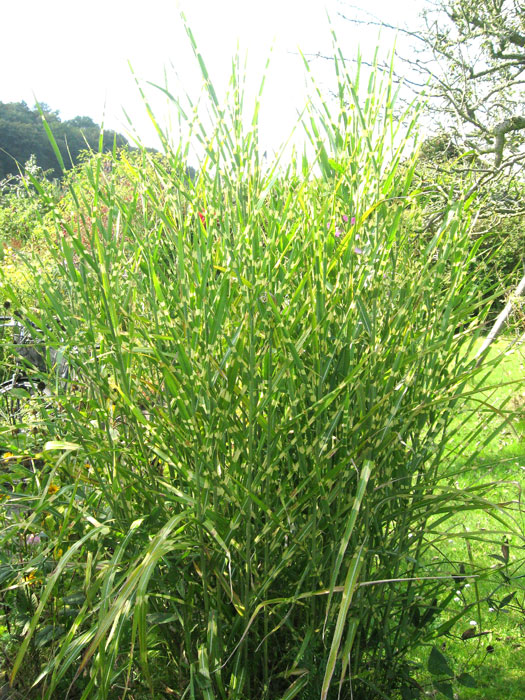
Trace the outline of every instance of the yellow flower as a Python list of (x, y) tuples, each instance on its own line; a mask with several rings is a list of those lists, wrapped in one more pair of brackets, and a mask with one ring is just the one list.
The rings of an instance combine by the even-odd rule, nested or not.
[(59, 487), (55, 484), (51, 483), (48, 488), (48, 494), (51, 495), (52, 495), (59, 491)]
[(27, 574), (23, 576), (23, 581), (29, 585), (35, 585), (43, 582), (42, 581), (40, 577), (37, 578), (36, 571), (32, 571)]
[(9, 452), (5, 452), (3, 456), (3, 460), (6, 461), (15, 457), (15, 456), (13, 453)]

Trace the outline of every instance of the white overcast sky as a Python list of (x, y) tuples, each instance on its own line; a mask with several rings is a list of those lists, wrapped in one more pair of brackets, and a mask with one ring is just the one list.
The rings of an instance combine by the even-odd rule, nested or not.
[[(184, 89), (195, 95), (200, 91), (201, 79), (180, 18), (180, 10), (184, 11), (218, 91), (225, 91), (237, 42), (241, 52), (248, 51), (247, 87), (253, 92), (259, 84), (264, 64), (273, 45), (271, 65), (266, 83), (261, 116), (262, 141), (267, 148), (276, 149), (289, 133), (297, 110), (303, 106), (306, 98), (304, 71), (297, 47), (306, 53), (329, 52), (331, 43), (326, 12), (330, 14), (346, 56), (354, 56), (359, 45), (364, 57), (372, 56), (379, 30), (353, 26), (337, 17), (337, 10), (349, 11), (350, 5), (359, 6), (388, 22), (414, 25), (424, 0), (356, 0), (347, 3), (333, 0), (92, 0), (88, 3), (77, 0), (0, 0), (0, 63), (1, 69), (0, 102), (25, 100), (31, 107), (37, 98), (59, 111), (62, 119), (87, 114), (100, 124), (104, 114), (106, 127), (126, 131), (122, 108), (130, 115), (139, 134), (147, 145), (158, 145), (142, 105), (128, 65), (129, 61), (140, 80), (163, 84), (165, 70), (171, 91), (179, 95)], [(148, 94), (155, 110), (163, 120), (166, 108), (158, 93), (149, 88)], [(392, 44), (393, 36), (385, 31), (381, 39), (383, 46)], [(327, 62), (316, 61), (320, 71), (326, 70)]]

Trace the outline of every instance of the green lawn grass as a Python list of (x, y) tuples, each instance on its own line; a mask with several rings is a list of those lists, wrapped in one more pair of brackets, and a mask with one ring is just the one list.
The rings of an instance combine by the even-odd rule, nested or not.
[[(482, 511), (465, 511), (447, 523), (447, 529), (452, 533), (459, 528), (474, 533), (469, 552), (465, 552), (465, 542), (455, 540), (452, 534), (442, 552), (452, 561), (463, 561), (466, 553), (475, 566), (494, 566), (494, 572), (481, 580), (469, 579), (467, 585), (459, 586), (454, 602), (447, 610), (447, 619), (479, 598), (482, 602), (471, 607), (472, 630), (481, 635), (461, 639), (470, 626), (463, 620), (459, 621), (446, 636), (440, 637), (436, 646), (442, 651), (456, 675), (467, 671), (475, 680), (478, 687), (472, 688), (456, 684), (455, 691), (459, 700), (521, 700), (525, 695), (525, 561), (523, 540), (508, 543), (508, 562), (501, 568), (502, 561), (496, 558), (505, 554), (493, 519)], [(521, 532), (525, 532), (524, 514), (521, 508), (521, 486), (525, 469), (525, 343), (504, 337), (493, 344), (486, 359), (486, 363), (497, 363), (482, 393), (465, 401), (453, 426), (456, 433), (452, 448), (444, 463), (445, 480), (449, 466), (456, 477), (455, 485), (461, 489), (476, 488), (483, 484), (491, 484), (491, 497), (501, 503), (514, 502), (513, 514)], [(415, 660), (426, 669), (430, 648), (423, 647)], [(431, 687), (432, 677), (428, 672), (423, 681), (425, 688)], [(493, 433), (503, 421), (507, 424), (490, 439)], [(457, 479), (458, 463), (464, 464), (461, 474)], [(506, 604), (501, 605), (513, 594), (513, 598)]]

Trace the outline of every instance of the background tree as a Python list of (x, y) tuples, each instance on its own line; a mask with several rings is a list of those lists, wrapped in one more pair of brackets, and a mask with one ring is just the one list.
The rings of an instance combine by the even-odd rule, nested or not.
[[(401, 37), (397, 45), (396, 65), (403, 69), (393, 76), (402, 86), (408, 100), (416, 93), (427, 95), (425, 125), (428, 136), (421, 149), (415, 180), (425, 194), (420, 203), (422, 211), (419, 235), (431, 235), (446, 210), (445, 204), (451, 199), (466, 199), (476, 193), (477, 218), (472, 230), (473, 237), (482, 239), (476, 261), (485, 271), (487, 301), (491, 300), (493, 315), (500, 311), (522, 277), (525, 251), (525, 13), (523, 0), (427, 0), (421, 14), (408, 26), (397, 26), (352, 5), (341, 3), (340, 17), (356, 25), (370, 25), (389, 30)], [(390, 64), (385, 63), (379, 69), (390, 70)]]
[[(496, 168), (521, 162), (524, 158), (525, 127), (524, 92), (525, 80), (525, 11), (522, 1), (516, 0), (433, 0), (422, 13), (423, 28), (410, 33), (416, 40), (416, 57), (412, 60), (404, 58), (421, 77), (430, 79), (433, 113), (438, 115), (440, 127), (449, 131), (457, 144), (472, 149), (482, 156), (490, 156)], [(434, 60), (428, 61), (429, 53)]]
[[(41, 115), (38, 109), (31, 109), (25, 102), (13, 103), (0, 103), (0, 180), (11, 174), (17, 174), (20, 167), (34, 155), (38, 166), (56, 176), (60, 174), (58, 162), (43, 125)], [(40, 107), (53, 133), (66, 167), (71, 167), (78, 162), (80, 153), (88, 148), (98, 151), (99, 144), (100, 128), (90, 117), (78, 116), (68, 121), (61, 121), (58, 112), (51, 109), (43, 102)], [(118, 148), (127, 145), (126, 137), (113, 131), (104, 131), (103, 151), (112, 150), (115, 141)]]
[[(340, 12), (341, 17), (355, 24), (375, 25), (393, 30), (410, 39), (406, 48), (399, 51), (398, 56), (404, 66), (402, 79), (406, 87), (419, 92), (426, 91), (429, 96), (427, 128), (441, 138), (446, 137), (457, 154), (471, 151), (478, 157), (469, 161), (468, 168), (476, 178), (475, 185), (478, 189), (489, 183), (494, 190), (491, 206), (495, 212), (504, 215), (521, 215), (525, 210), (522, 199), (516, 198), (515, 183), (524, 179), (525, 155), (525, 14), (522, 0), (429, 0), (419, 18), (409, 27), (394, 26), (351, 6)], [(465, 173), (466, 162), (447, 159), (460, 172)]]

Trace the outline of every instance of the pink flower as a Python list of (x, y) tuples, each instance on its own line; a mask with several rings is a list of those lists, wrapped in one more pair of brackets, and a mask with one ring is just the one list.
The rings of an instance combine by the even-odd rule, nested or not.
[(343, 234), (343, 232), (341, 228), (337, 227), (335, 230), (335, 237), (338, 238), (342, 236)]
[(349, 222), (348, 221), (348, 217), (347, 215), (343, 215), (342, 218), (345, 223)]
[(356, 217), (352, 217), (351, 220), (351, 225), (355, 225), (356, 221)]
[(31, 546), (39, 544), (41, 541), (41, 539), (39, 535), (29, 534), (26, 539), (27, 544)]

